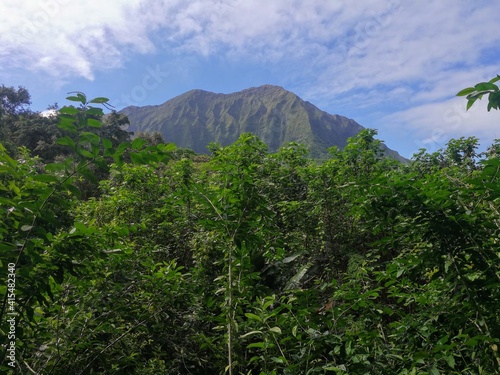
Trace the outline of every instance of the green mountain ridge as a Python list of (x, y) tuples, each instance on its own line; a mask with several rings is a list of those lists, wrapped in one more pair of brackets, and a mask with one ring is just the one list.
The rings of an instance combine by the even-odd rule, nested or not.
[[(353, 120), (343, 116), (330, 114), (303, 100), (295, 94), (279, 86), (265, 85), (229, 94), (216, 93), (195, 89), (171, 99), (160, 105), (139, 107), (135, 106), (126, 107), (119, 112), (128, 116), (130, 123), (129, 131), (139, 132), (160, 132), (166, 141), (175, 143), (180, 147), (191, 149), (198, 153), (208, 153), (207, 145), (212, 142), (217, 142), (224, 146), (228, 145), (236, 141), (241, 133), (250, 132), (255, 134), (268, 145), (270, 152), (277, 151), (279, 147), (290, 142), (297, 142), (305, 145), (309, 150), (311, 157), (318, 158), (328, 157), (327, 148), (334, 146), (343, 148), (349, 139), (365, 128)], [(385, 153), (399, 160), (405, 160), (396, 152), (387, 148)]]

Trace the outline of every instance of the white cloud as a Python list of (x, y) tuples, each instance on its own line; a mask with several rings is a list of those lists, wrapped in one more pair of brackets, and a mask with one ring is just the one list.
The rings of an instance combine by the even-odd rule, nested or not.
[[(369, 1), (353, 5), (345, 1), (329, 2), (314, 0), (307, 2), (280, 0), (271, 1), (265, 0), (201, 0), (188, 2), (177, 0), (130, 1), (120, 0), (73, 2), (66, 0), (24, 0), (18, 1), (6, 0), (0, 3), (0, 41), (4, 50), (8, 50), (16, 66), (28, 63), (38, 69), (49, 69), (46, 61), (57, 61), (62, 66), (67, 66), (67, 75), (76, 74), (91, 79), (96, 68), (119, 66), (126, 57), (124, 50), (128, 46), (130, 51), (144, 53), (159, 49), (175, 50), (181, 53), (187, 51), (207, 56), (223, 52), (234, 58), (251, 58), (261, 61), (279, 62), (285, 59), (313, 59), (330, 53), (332, 44), (354, 26), (359, 16), (386, 7), (382, 1)], [(48, 72), (61, 74), (59, 67)], [(152, 39), (163, 41), (154, 47)], [(71, 61), (85, 61), (74, 66)]]
[[(175, 61), (184, 61), (184, 56), (222, 56), (236, 64), (249, 60), (273, 68), (291, 88), (297, 90), (308, 100), (332, 108), (336, 105), (369, 108), (378, 114), (389, 111), (388, 106), (399, 108), (399, 113), (383, 118), (392, 123), (405, 123), (419, 139), (437, 139), (431, 134), (437, 127), (447, 134), (460, 133), (443, 119), (443, 115), (456, 102), (450, 99), (459, 89), (489, 78), (498, 72), (499, 57), (491, 57), (492, 61), (484, 61), (485, 50), (498, 48), (500, 35), (497, 31), (500, 3), (484, 0), (470, 1), (444, 0), (433, 2), (402, 0), (331, 1), (319, 0), (300, 1), (296, 0), (91, 0), (76, 2), (68, 0), (1, 0), (0, 5), (0, 77), (20, 67), (45, 73), (60, 80), (82, 77), (92, 80), (96, 71), (121, 67), (130, 55), (152, 53), (174, 56)], [(498, 126), (492, 114), (478, 114), (473, 118), (459, 113), (463, 127), (487, 136)], [(456, 116), (447, 119), (456, 122)]]
[[(470, 2), (450, 0), (423, 3), (406, 0), (373, 0), (360, 2), (312, 0), (307, 2), (283, 0), (197, 0), (188, 2), (177, 0), (119, 0), (74, 2), (67, 0), (5, 0), (0, 3), (0, 43), (3, 47), (2, 59), (9, 64), (29, 64), (35, 68), (61, 75), (61, 70), (68, 75), (77, 74), (92, 79), (94, 70), (120, 66), (126, 58), (126, 52), (146, 53), (166, 49), (180, 53), (187, 51), (207, 56), (223, 53), (235, 59), (248, 59), (279, 64), (288, 61), (300, 63), (308, 62), (312, 70), (300, 72), (311, 79), (318, 88), (315, 94), (340, 93), (361, 87), (371, 87), (415, 80), (432, 81), (432, 76), (448, 69), (458, 62), (473, 66), (483, 48), (493, 45), (499, 41), (498, 33), (484, 31), (496, 29), (499, 5), (484, 1)], [(300, 70), (301, 66), (290, 68), (292, 74)], [(162, 41), (154, 45), (152, 39)]]
[(320, 89), (317, 94), (348, 92), (353, 89), (406, 84), (433, 87), (436, 77), (454, 82), (455, 71), (468, 70), (473, 77), (475, 68), (480, 68), (478, 61), (483, 50), (489, 47), (495, 47), (500, 40), (500, 35), (495, 32), (497, 23), (496, 15), (500, 5), (483, 2), (477, 7), (468, 2), (446, 0), (438, 2), (419, 2), (401, 1), (384, 23), (379, 23), (379, 27), (373, 27), (371, 33), (368, 25), (377, 23), (375, 17), (360, 18), (358, 25), (353, 30), (353, 34), (348, 37), (351, 41), (346, 58), (335, 63), (334, 51), (330, 51), (322, 57), (324, 62), (321, 76), (315, 81)]
[(105, 1), (90, 0), (83, 2), (73, 2), (66, 0), (16, 1), (8, 0), (0, 3), (0, 44), (5, 52), (1, 54), (2, 62), (12, 69), (23, 67), (44, 72), (61, 78), (79, 76), (92, 80), (95, 70), (119, 66), (123, 59), (121, 47), (129, 45), (142, 52), (153, 49), (152, 45), (144, 31), (146, 27), (130, 29), (131, 24), (126, 16), (126, 7), (134, 6), (137, 1)]
[(487, 112), (486, 107), (487, 100), (478, 101), (470, 110), (466, 111), (466, 100), (457, 97), (439, 102), (423, 104), (401, 111), (383, 117), (379, 122), (386, 125), (388, 129), (405, 133), (405, 137), (412, 140), (415, 152), (418, 148), (426, 148), (431, 151), (443, 147), (450, 139), (455, 138), (475, 136), (479, 138), (482, 148), (490, 145), (494, 139), (500, 138), (500, 112), (496, 111)]

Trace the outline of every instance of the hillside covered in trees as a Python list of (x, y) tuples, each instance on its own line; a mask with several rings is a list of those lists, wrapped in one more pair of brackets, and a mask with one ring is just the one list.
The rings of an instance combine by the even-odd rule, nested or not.
[[(88, 99), (80, 92), (67, 98), (75, 104), (58, 109), (59, 116), (30, 124), (29, 96), (0, 102), (0, 122), (3, 140), (0, 150), (0, 260), (2, 309), (1, 332), (8, 340), (2, 343), (1, 373), (46, 374), (491, 374), (500, 373), (498, 302), (500, 298), (500, 143), (492, 144), (485, 153), (477, 153), (477, 138), (450, 140), (445, 149), (430, 154), (422, 149), (407, 165), (385, 157), (375, 131), (366, 129), (350, 139), (344, 149), (330, 148), (328, 160), (320, 163), (308, 158), (304, 147), (292, 142), (271, 153), (257, 136), (245, 132), (230, 146), (210, 145), (211, 156), (201, 156), (146, 135), (133, 140), (120, 127), (126, 119), (115, 113), (103, 118), (107, 98)], [(479, 96), (490, 94), (490, 108), (498, 109), (498, 88), (494, 81), (462, 91), (472, 105)], [(37, 143), (17, 148), (24, 132), (40, 131)], [(7, 106), (18, 99), (19, 106)]]
[[(125, 115), (131, 122), (128, 130), (150, 133), (158, 132), (165, 139), (181, 147), (190, 149), (201, 154), (208, 154), (207, 145), (213, 141), (225, 146), (234, 143), (241, 134), (249, 132), (256, 135), (267, 145), (270, 152), (276, 152), (280, 147), (292, 142), (298, 142), (306, 148), (310, 157), (321, 159), (328, 158), (328, 148), (335, 146), (341, 149), (345, 147), (348, 139), (365, 128), (353, 120), (343, 116), (330, 114), (303, 100), (295, 94), (280, 87), (272, 85), (264, 85), (229, 94), (214, 93), (201, 90), (192, 90), (167, 101), (161, 105), (149, 106), (129, 106), (118, 112)], [(396, 152), (382, 145), (386, 154), (400, 161), (407, 161)]]

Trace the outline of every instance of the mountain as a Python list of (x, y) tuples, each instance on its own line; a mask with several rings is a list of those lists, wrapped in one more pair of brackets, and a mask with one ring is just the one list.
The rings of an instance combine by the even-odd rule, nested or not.
[[(267, 144), (271, 152), (277, 151), (279, 147), (289, 142), (297, 142), (307, 146), (311, 157), (321, 158), (327, 156), (327, 148), (332, 146), (345, 147), (348, 138), (354, 136), (364, 128), (353, 120), (339, 115), (328, 114), (281, 87), (270, 85), (265, 85), (229, 94), (221, 94), (198, 90), (191, 90), (160, 105), (139, 107), (135, 106), (126, 107), (119, 112), (128, 116), (130, 123), (129, 131), (160, 132), (166, 141), (174, 142), (177, 146), (191, 149), (198, 153), (208, 153), (206, 146), (211, 142), (217, 142), (224, 146), (233, 143), (244, 132), (254, 133)], [(397, 152), (387, 149), (386, 153), (398, 159), (404, 160)]]

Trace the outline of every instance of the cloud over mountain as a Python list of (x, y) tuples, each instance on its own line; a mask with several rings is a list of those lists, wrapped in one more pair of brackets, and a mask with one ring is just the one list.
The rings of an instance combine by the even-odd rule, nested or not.
[[(441, 112), (447, 111), (450, 98), (460, 89), (498, 74), (500, 35), (497, 31), (500, 3), (482, 0), (472, 2), (449, 0), (434, 2), (418, 2), (406, 0), (369, 0), (361, 2), (312, 0), (305, 2), (282, 0), (194, 0), (189, 2), (177, 0), (121, 0), (73, 2), (66, 0), (5, 0), (0, 3), (0, 82), (11, 82), (13, 76), (21, 80), (28, 75), (36, 75), (43, 85), (63, 86), (82, 77), (89, 81), (112, 73), (123, 79), (124, 72), (132, 66), (141, 66), (141, 61), (159, 61), (172, 77), (181, 77), (185, 81), (210, 66), (237, 68), (249, 64), (276, 78), (276, 83), (290, 88), (324, 108), (334, 108), (355, 118), (365, 111), (364, 121), (380, 128), (383, 135), (385, 125), (378, 120), (394, 113), (410, 110), (416, 107), (438, 106)], [(412, 123), (405, 130), (412, 134), (420, 128)], [(131, 91), (135, 83), (129, 83), (125, 91)], [(112, 83), (122, 90), (124, 84)], [(421, 121), (429, 122), (422, 112)], [(248, 87), (250, 83), (246, 82), (239, 87)], [(180, 84), (172, 79), (171, 85)]]

